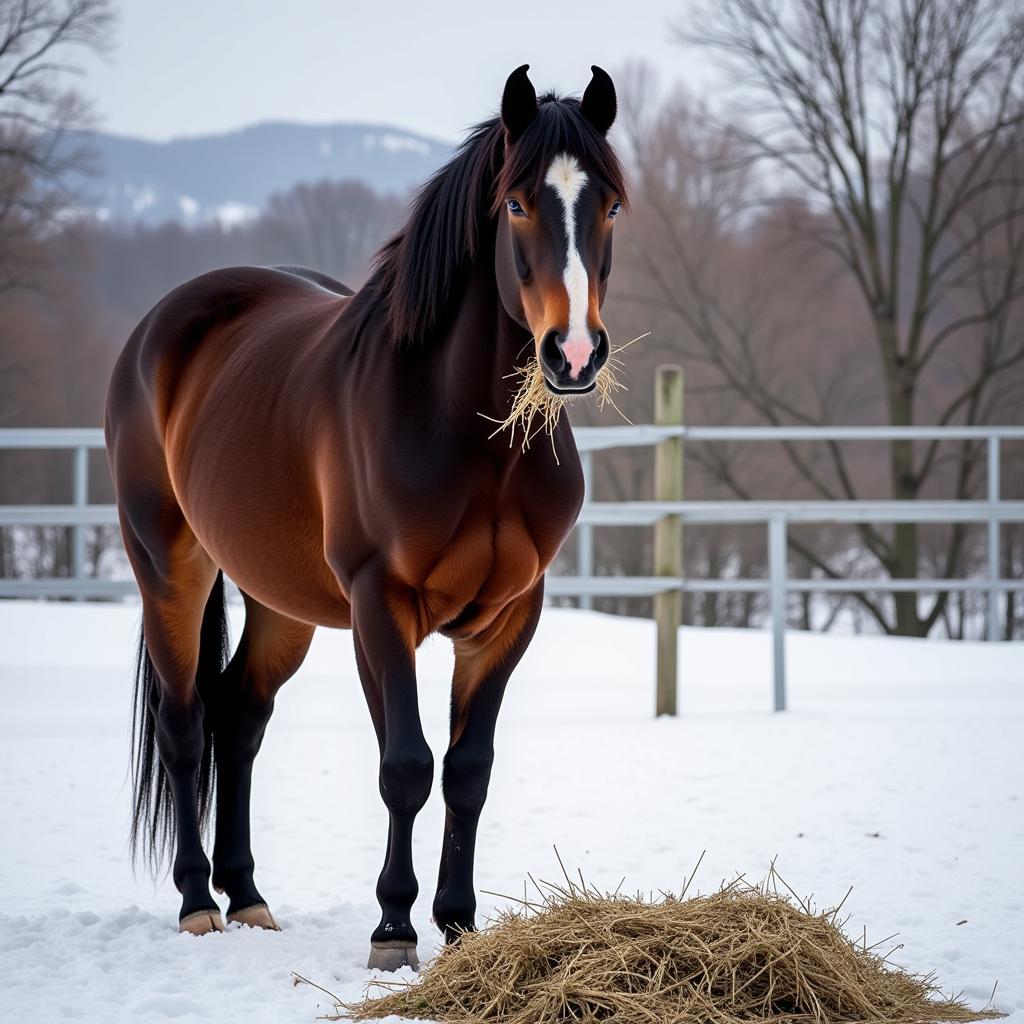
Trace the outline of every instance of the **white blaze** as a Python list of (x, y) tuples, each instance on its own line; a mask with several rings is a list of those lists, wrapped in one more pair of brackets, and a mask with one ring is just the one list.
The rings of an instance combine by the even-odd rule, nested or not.
[(567, 242), (566, 263), (563, 276), (569, 302), (569, 320), (566, 338), (561, 347), (570, 365), (570, 374), (573, 379), (577, 378), (591, 356), (594, 348), (586, 322), (589, 302), (589, 283), (576, 238), (575, 205), (587, 181), (587, 176), (573, 156), (561, 154), (552, 161), (545, 175), (545, 183), (555, 190), (563, 205), (563, 220)]

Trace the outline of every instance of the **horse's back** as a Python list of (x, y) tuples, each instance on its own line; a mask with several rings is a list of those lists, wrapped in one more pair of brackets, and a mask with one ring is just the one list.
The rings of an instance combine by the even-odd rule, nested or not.
[(269, 269), (289, 274), (314, 284), (321, 288), (343, 297), (351, 297), (355, 291), (331, 276), (317, 270), (293, 265), (273, 265)]
[(116, 427), (119, 411), (142, 397), (150, 407), (159, 426), (164, 426), (185, 380), (200, 368), (207, 381), (214, 366), (236, 356), (245, 349), (271, 344), (276, 340), (293, 345), (317, 333), (319, 327), (332, 321), (351, 297), (351, 290), (328, 276), (304, 269), (238, 266), (213, 270), (186, 282), (168, 293), (149, 311), (132, 334), (115, 367), (108, 396), (107, 421)]

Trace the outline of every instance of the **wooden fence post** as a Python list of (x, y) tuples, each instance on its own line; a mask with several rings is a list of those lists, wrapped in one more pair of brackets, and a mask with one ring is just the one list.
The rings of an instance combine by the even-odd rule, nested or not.
[[(678, 632), (681, 621), (682, 593), (677, 586), (654, 596), (654, 613), (657, 635), (656, 684), (656, 715), (677, 715)], [(661, 441), (655, 450), (655, 501), (679, 501), (683, 499), (683, 442), (680, 436)], [(654, 549), (654, 575), (678, 578), (683, 576), (682, 525), (679, 516), (672, 515), (659, 520), (655, 526)], [(659, 425), (683, 425), (684, 376), (682, 366), (659, 366), (656, 372), (655, 423)]]

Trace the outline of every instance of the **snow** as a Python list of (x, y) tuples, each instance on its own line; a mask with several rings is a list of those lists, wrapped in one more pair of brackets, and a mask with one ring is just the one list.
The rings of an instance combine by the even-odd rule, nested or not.
[(132, 209), (135, 214), (141, 213), (155, 204), (157, 200), (157, 193), (152, 187), (148, 185), (138, 189), (133, 189)]
[(201, 203), (196, 198), (186, 194), (183, 194), (178, 197), (178, 205), (185, 220), (186, 224), (191, 225), (196, 221), (201, 208)]
[[(649, 622), (550, 608), (507, 696), (500, 723), (491, 795), (482, 821), (477, 871), (478, 889), (520, 894), (526, 871), (550, 879), (558, 869), (551, 846), (596, 884), (648, 890), (678, 888), (706, 848), (695, 885), (706, 890), (740, 871), (759, 878), (774, 856), (786, 881), (824, 907), (849, 896), (850, 932), (903, 944), (894, 959), (983, 1005), (998, 980), (996, 1004), (1024, 1024), (1024, 891), (1018, 869), (1024, 861), (1024, 646), (790, 634), (790, 712), (770, 714), (770, 637), (758, 631), (683, 630), (680, 718), (653, 721), (653, 629)], [(0, 603), (0, 1020), (310, 1022), (331, 1004), (317, 989), (291, 983), (293, 970), (350, 999), (363, 993), (368, 936), (379, 917), (373, 890), (383, 855), (386, 821), (376, 786), (376, 746), (358, 685), (349, 634), (320, 630), (305, 667), (282, 692), (255, 773), (253, 830), (258, 882), (284, 929), (275, 935), (239, 928), (199, 939), (176, 933), (177, 896), (169, 882), (133, 878), (125, 854), (130, 667), (138, 610), (132, 605)], [(414, 912), (422, 956), (437, 948), (429, 914), (440, 844), (442, 811), (438, 783), (418, 822), (415, 853), (422, 891)], [(427, 642), (419, 657), (422, 718), (438, 764), (444, 747), (450, 653), (441, 640)], [(501, 901), (481, 894), (484, 913)]]
[(428, 155), (431, 151), (431, 146), (427, 141), (412, 136), (391, 132), (365, 134), (362, 141), (364, 149), (371, 150), (379, 148), (392, 153), (407, 151)]
[(228, 231), (246, 224), (255, 219), (260, 212), (255, 206), (233, 201), (228, 201), (220, 204), (213, 210), (213, 219), (218, 222), (222, 230)]

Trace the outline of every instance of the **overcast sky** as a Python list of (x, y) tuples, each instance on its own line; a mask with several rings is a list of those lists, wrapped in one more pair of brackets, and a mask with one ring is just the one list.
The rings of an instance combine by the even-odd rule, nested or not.
[(613, 70), (629, 57), (647, 57), (667, 80), (693, 78), (693, 57), (669, 42), (669, 22), (686, 10), (687, 0), (628, 0), (612, 5), (603, 0), (509, 0), (505, 3), (464, 0), (182, 0), (122, 0), (118, 44), (107, 63), (90, 63), (86, 90), (94, 97), (105, 130), (155, 139), (233, 129), (265, 119), (384, 122), (449, 139), (496, 110), (505, 76), (517, 65), (529, 62), (535, 86), (577, 93), (587, 85), (591, 63)]

